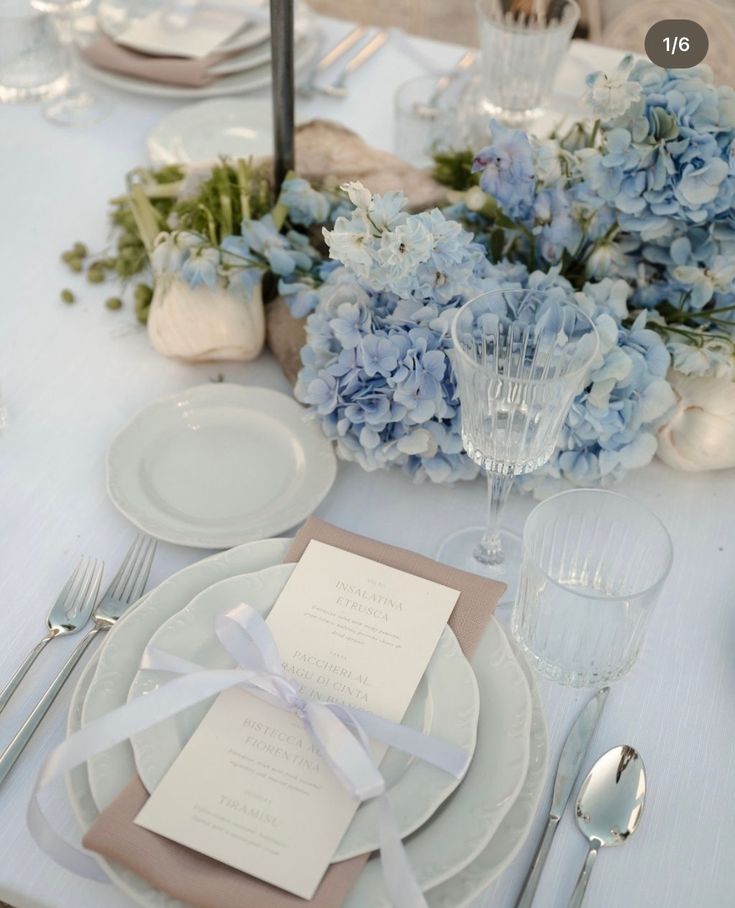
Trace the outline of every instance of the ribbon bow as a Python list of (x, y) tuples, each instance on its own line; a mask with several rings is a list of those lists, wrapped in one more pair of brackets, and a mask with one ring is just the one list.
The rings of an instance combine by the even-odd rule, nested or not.
[(51, 782), (96, 755), (171, 716), (232, 687), (239, 686), (269, 703), (299, 716), (318, 749), (346, 789), (359, 801), (379, 797), (381, 804), (379, 833), (382, 874), (393, 908), (426, 908), (426, 902), (412, 872), (386, 791), (385, 782), (369, 751), (370, 738), (415, 756), (461, 779), (469, 764), (470, 756), (458, 747), (360, 709), (303, 697), (298, 683), (285, 672), (273, 634), (259, 613), (247, 605), (240, 605), (215, 620), (215, 631), (221, 644), (237, 664), (238, 668), (211, 670), (153, 647), (146, 647), (140, 668), (174, 673), (179, 676), (151, 693), (116, 709), (78, 731), (54, 749), (41, 768), (27, 811), (28, 826), (37, 844), (59, 864), (81, 876), (102, 882), (109, 882), (93, 858), (57, 834), (41, 808), (40, 793)]

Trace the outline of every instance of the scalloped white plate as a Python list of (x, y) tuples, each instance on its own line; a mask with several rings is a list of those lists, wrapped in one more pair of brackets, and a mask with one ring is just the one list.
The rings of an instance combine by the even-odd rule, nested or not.
[[(545, 761), (545, 727), (537, 695), (532, 709), (528, 683), (534, 691), (533, 679), (517, 681), (523, 657), (513, 654), (498, 621), (492, 620), (472, 662), (479, 681), (481, 704), (476, 755), (463, 784), (426, 825), (413, 834), (408, 842), (412, 863), (423, 889), (451, 884), (452, 875), (465, 870), (471, 877), (475, 859), (483, 861), (481, 875), (487, 882), (465, 881), (463, 889), (478, 886), (479, 892), (515, 854), (527, 833), (541, 790), (540, 772), (527, 774), (532, 742), (536, 761)], [(123, 703), (138, 666), (141, 649), (136, 650), (138, 635), (146, 642), (161, 623), (181, 608), (196, 594), (218, 580), (282, 561), (290, 540), (264, 540), (212, 556), (179, 572), (151, 593), (109, 633), (97, 662), (89, 664), (73, 694), (68, 733), (78, 729), (83, 710), (83, 724)], [(84, 831), (94, 822), (101, 808), (108, 805), (135, 770), (131, 747), (126, 742), (99, 758), (69, 774), (67, 787), (72, 807)], [(100, 863), (116, 885), (143, 908), (188, 908), (154, 889), (129, 870), (100, 858)], [(380, 888), (368, 886), (367, 901), (356, 901), (352, 895), (344, 908), (378, 908), (385, 903)], [(468, 902), (449, 899), (444, 905), (459, 908)], [(427, 866), (415, 864), (426, 848)], [(122, 777), (111, 770), (128, 766)], [(101, 800), (91, 797), (95, 782)], [(155, 609), (145, 607), (155, 595)], [(372, 861), (373, 875), (379, 868)]]
[(203, 385), (158, 401), (141, 410), (114, 439), (107, 456), (107, 490), (115, 506), (138, 528), (159, 539), (181, 545), (208, 548), (227, 548), (280, 533), (297, 525), (314, 511), (332, 487), (337, 467), (331, 443), (293, 398), (271, 389), (222, 383)]
[[(240, 602), (246, 602), (266, 617), (296, 565), (285, 564), (221, 581), (200, 593), (182, 610), (162, 624), (149, 642), (157, 648), (210, 668), (225, 668), (234, 665), (217, 639), (214, 629), (215, 618)], [(454, 744), (469, 753), (474, 753), (480, 704), (475, 676), (450, 629), (446, 627), (404, 719), (404, 723)], [(403, 838), (426, 821), (459, 784), (460, 780), (421, 761), (409, 759), (397, 752), (389, 751), (382, 765), (395, 815)], [(131, 741), (139, 774), (149, 793), (155, 789), (208, 711), (211, 699), (132, 737)], [(368, 801), (360, 806), (335, 854), (337, 862), (379, 848), (380, 804), (376, 801)], [(138, 672), (130, 688), (128, 700), (147, 695), (170, 680), (159, 673), (143, 670)]]
[(216, 161), (220, 155), (236, 157), (259, 157), (271, 154), (273, 145), (272, 101), (265, 98), (216, 98), (177, 108), (160, 120), (149, 134), (147, 140), (148, 154), (153, 164), (160, 166), (178, 163), (198, 163)]
[[(514, 647), (515, 653), (530, 687), (532, 699), (532, 716), (530, 730), (530, 764), (520, 792), (489, 841), (477, 856), (458, 873), (425, 894), (431, 908), (466, 908), (510, 863), (526, 838), (542, 793), (547, 761), (547, 733), (540, 697), (531, 671), (520, 652)], [(100, 863), (115, 884), (143, 908), (189, 908), (184, 904), (154, 889), (132, 872), (117, 864), (98, 857)], [(74, 769), (67, 777), (67, 792), (82, 830), (86, 831), (99, 814), (91, 794), (86, 768), (82, 766)], [(82, 707), (97, 667), (96, 654), (82, 674), (73, 693), (68, 722), (68, 735), (81, 728)], [(444, 827), (441, 812), (429, 825), (440, 824), (448, 841), (452, 831)], [(347, 908), (373, 908), (372, 902), (358, 906), (351, 900)], [(483, 642), (474, 660), (477, 665), (485, 654)], [(421, 836), (425, 830), (420, 830), (413, 838)]]
[[(162, 7), (162, 0), (100, 0), (97, 8), (96, 17), (100, 30), (114, 39), (135, 20), (149, 15)], [(246, 24), (234, 34), (219, 45), (218, 50), (225, 53), (243, 50), (262, 44), (268, 40), (270, 35), (270, 26), (268, 22), (254, 20)], [(266, 13), (268, 8), (258, 2), (244, 5), (252, 5), (258, 13), (261, 6)]]
[(530, 734), (530, 760), (528, 772), (521, 791), (501, 823), (496, 833), (474, 860), (458, 873), (445, 882), (426, 893), (426, 898), (429, 908), (467, 908), (511, 863), (527, 837), (543, 791), (548, 761), (548, 737), (541, 699), (532, 671), (521, 651), (511, 637), (507, 638), (526, 676), (531, 692), (533, 713)]
[[(128, 612), (106, 636), (100, 649), (94, 681), (83, 703), (81, 724), (86, 725), (126, 702), (128, 691), (138, 670), (142, 651), (146, 643), (164, 621), (183, 608), (200, 592), (220, 580), (250, 571), (256, 571), (283, 562), (292, 539), (266, 539), (243, 545), (223, 553), (219, 553), (185, 568), (172, 576), (146, 595), (134, 609)], [(132, 748), (126, 741), (91, 759), (87, 765), (90, 786), (96, 807), (101, 810), (109, 805), (136, 771)]]
[[(477, 743), (473, 760), (463, 782), (426, 825), (405, 842), (409, 861), (423, 892), (446, 882), (472, 862), (490, 842), (519, 795), (528, 771), (530, 759), (531, 697), (526, 677), (499, 623), (492, 618), (472, 661), (480, 690), (481, 704)], [(371, 858), (346, 900), (344, 908), (391, 908), (391, 903), (384, 889), (380, 862), (377, 856)]]
[[(269, 61), (245, 70), (220, 76), (212, 83), (204, 87), (178, 86), (155, 82), (95, 67), (80, 59), (79, 63), (84, 73), (101, 82), (117, 89), (147, 96), (168, 98), (180, 100), (192, 100), (231, 95), (241, 95), (266, 89), (271, 86), (271, 65)], [(305, 32), (303, 39), (296, 44), (294, 56), (294, 68), (297, 85), (307, 81), (318, 56), (322, 38), (321, 33), (316, 29), (312, 28)]]

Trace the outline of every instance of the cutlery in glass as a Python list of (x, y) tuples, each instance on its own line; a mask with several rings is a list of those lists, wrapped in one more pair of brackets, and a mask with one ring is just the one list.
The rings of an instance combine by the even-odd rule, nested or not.
[[(96, 635), (110, 629), (131, 605), (139, 600), (145, 588), (157, 543), (148, 536), (140, 535), (132, 545), (119, 569), (93, 613), (94, 625), (82, 639), (43, 696), (38, 702), (16, 735), (0, 756), (0, 785), (4, 780), (30, 740), (76, 665)], [(101, 564), (90, 591), (93, 602), (97, 598), (102, 572)]]
[(418, 107), (418, 111), (419, 115), (431, 117), (437, 109), (443, 95), (464, 72), (472, 68), (475, 62), (477, 55), (476, 51), (469, 50), (464, 53), (451, 70), (441, 75), (437, 80), (432, 94), (427, 104)]
[(48, 633), (32, 649), (0, 694), (0, 713), (5, 707), (32, 665), (49, 642), (58, 637), (76, 633), (87, 624), (95, 602), (102, 570), (102, 563), (86, 557), (81, 557), (47, 616)]
[(530, 908), (559, 822), (567, 805), (590, 743), (596, 729), (610, 689), (605, 687), (589, 700), (575, 721), (564, 744), (558, 764), (554, 785), (551, 807), (544, 832), (530, 867), (522, 890), (514, 908)]
[(316, 72), (321, 72), (329, 68), (365, 37), (368, 32), (368, 27), (363, 25), (358, 25), (337, 42), (319, 61), (316, 67)]
[(583, 783), (577, 799), (575, 812), (579, 828), (591, 843), (569, 904), (569, 908), (581, 908), (586, 889), (597, 854), (601, 848), (622, 845), (637, 827), (641, 816), (646, 790), (646, 778), (643, 762), (636, 750), (628, 745), (612, 748), (597, 761)]
[(346, 84), (347, 78), (372, 57), (387, 40), (388, 34), (384, 29), (374, 34), (372, 38), (357, 51), (347, 62), (339, 75), (333, 82), (322, 85), (315, 84), (311, 88), (317, 92), (325, 94), (335, 98), (344, 98), (347, 94), (347, 88)]
[(542, 113), (580, 17), (580, 7), (575, 0), (560, 0), (553, 11), (555, 16), (545, 15), (531, 6), (526, 9), (504, 10), (498, 0), (477, 0), (483, 70), (484, 113), (515, 127), (523, 127)]

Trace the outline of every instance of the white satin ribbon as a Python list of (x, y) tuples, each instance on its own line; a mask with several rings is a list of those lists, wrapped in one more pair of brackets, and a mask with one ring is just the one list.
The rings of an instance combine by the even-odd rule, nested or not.
[(102, 882), (110, 882), (94, 859), (57, 833), (42, 809), (40, 795), (44, 787), (94, 756), (177, 713), (237, 685), (277, 707), (298, 714), (321, 754), (357, 801), (380, 797), (380, 843), (381, 865), (387, 893), (394, 908), (426, 908), (426, 902), (412, 872), (386, 791), (385, 781), (370, 754), (369, 739), (373, 739), (413, 755), (461, 779), (472, 757), (460, 748), (362, 710), (333, 703), (303, 698), (298, 683), (284, 671), (276, 643), (265, 620), (249, 605), (241, 605), (215, 620), (215, 631), (220, 642), (239, 667), (213, 671), (150, 646), (145, 650), (140, 667), (180, 675), (150, 694), (119, 707), (70, 736), (52, 752), (42, 766), (28, 806), (27, 823), (35, 842), (62, 866), (79, 875)]

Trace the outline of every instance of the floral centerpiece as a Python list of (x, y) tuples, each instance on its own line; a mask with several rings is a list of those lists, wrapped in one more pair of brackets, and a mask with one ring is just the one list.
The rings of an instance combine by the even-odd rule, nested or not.
[[(342, 264), (316, 296), (297, 394), (314, 408), (342, 454), (370, 468), (397, 463), (413, 475), (442, 481), (467, 475), (460, 461), (452, 460), (458, 436), (451, 373), (436, 366), (435, 383), (417, 384), (426, 371), (416, 367), (418, 415), (394, 403), (405, 364), (393, 350), (398, 325), (408, 336), (419, 327), (432, 350), (446, 351), (448, 313), (470, 294), (497, 287), (565, 286), (595, 321), (602, 341), (600, 359), (567, 418), (556, 454), (543, 470), (524, 480), (526, 486), (541, 487), (561, 479), (584, 485), (619, 478), (627, 470), (648, 464), (658, 449), (669, 463), (687, 469), (735, 465), (732, 422), (735, 369), (735, 236), (732, 204), (735, 184), (735, 91), (714, 85), (708, 68), (672, 73), (626, 57), (613, 77), (597, 74), (589, 77), (587, 99), (596, 118), (590, 125), (578, 123), (563, 135), (541, 140), (493, 122), (489, 144), (474, 156), (456, 155), (440, 158), (438, 173), (454, 187), (453, 204), (440, 215), (404, 216), (391, 209), (391, 217), (372, 224), (371, 209), (381, 213), (396, 200), (370, 199), (355, 188), (349, 193), (357, 211), (325, 233), (332, 257)], [(435, 225), (462, 224), (462, 257), (453, 248), (449, 257), (463, 284), (445, 292), (418, 276), (434, 269)], [(371, 349), (380, 339), (384, 353), (378, 380), (364, 369), (365, 343)], [(349, 303), (355, 321), (346, 344), (339, 305)], [(383, 403), (368, 419), (356, 403), (361, 399)], [(687, 434), (707, 431), (701, 452)], [(719, 389), (716, 402), (693, 379)], [(409, 342), (403, 355), (415, 356)], [(465, 266), (472, 260), (471, 281)]]
[[(293, 317), (309, 316), (296, 395), (310, 407), (342, 456), (370, 469), (397, 466), (418, 480), (445, 482), (473, 476), (476, 469), (462, 453), (458, 408), (450, 359), (449, 323), (455, 308), (484, 290), (531, 287), (571, 295), (594, 320), (602, 343), (598, 360), (567, 417), (556, 453), (545, 467), (522, 482), (540, 491), (561, 480), (584, 485), (613, 481), (658, 455), (681, 470), (735, 466), (735, 90), (715, 85), (708, 67), (671, 72), (626, 56), (613, 75), (591, 74), (586, 99), (593, 117), (543, 139), (491, 122), (488, 145), (478, 151), (438, 156), (434, 177), (448, 187), (449, 206), (408, 214), (401, 192), (373, 195), (358, 183), (327, 189), (290, 174), (276, 196), (263, 173), (245, 161), (225, 161), (201, 174), (168, 168), (136, 180), (112, 216), (125, 244), (114, 267), (127, 275), (149, 260), (154, 274), (154, 292), (137, 301), (157, 350), (189, 358), (256, 355), (263, 341), (262, 287), (287, 301)], [(77, 271), (81, 267), (73, 250), (66, 254)]]

